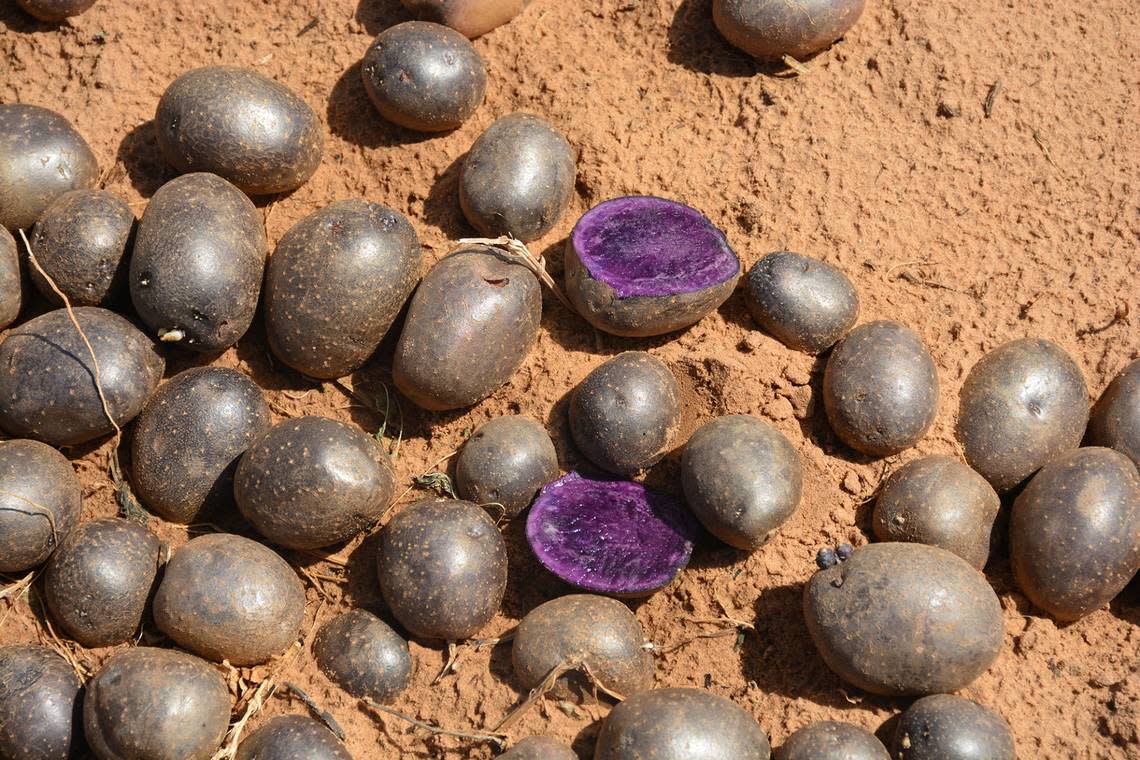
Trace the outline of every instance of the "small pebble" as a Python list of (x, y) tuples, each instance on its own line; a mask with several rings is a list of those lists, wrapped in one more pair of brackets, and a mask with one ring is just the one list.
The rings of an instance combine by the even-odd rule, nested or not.
[(832, 567), (837, 564), (838, 560), (835, 550), (829, 547), (824, 547), (817, 552), (816, 559), (817, 566), (821, 569), (826, 569)]

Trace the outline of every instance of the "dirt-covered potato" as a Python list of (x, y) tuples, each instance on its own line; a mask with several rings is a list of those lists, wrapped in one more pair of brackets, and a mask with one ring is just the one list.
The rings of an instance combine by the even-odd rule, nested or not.
[(217, 661), (227, 660), (234, 666), (258, 664), (285, 650), (296, 639), (304, 614), (305, 592), (294, 570), (272, 550), (254, 541), (231, 534), (208, 534), (191, 540), (177, 551), (167, 565), (153, 604), (156, 625), (180, 646), (203, 657)]
[[(65, 309), (57, 309), (30, 320), (11, 330), (0, 344), (0, 427), (13, 436), (33, 438), (58, 446), (80, 444), (113, 432), (95, 383), (95, 365), (83, 339)], [(123, 317), (98, 307), (80, 307), (72, 310), (97, 357), (101, 384), (111, 415), (121, 427), (137, 416), (157, 388), (166, 365), (154, 342)]]
[(880, 488), (873, 511), (873, 527), (876, 537), (882, 541), (903, 541), (934, 545), (953, 552), (980, 570), (984, 567), (990, 554), (992, 530), (1001, 505), (999, 497), (986, 480), (966, 465), (950, 457), (935, 455), (912, 461), (890, 475)]
[(10, 760), (67, 760), (78, 755), (83, 743), (80, 725), (81, 684), (71, 666), (48, 647), (28, 644), (16, 644), (0, 647), (0, 757)]
[(521, 12), (531, 0), (401, 0), (403, 5), (424, 20), (443, 24), (452, 28), (469, 38), (474, 39), (510, 21)]
[(42, 564), (80, 521), (82, 491), (80, 483), (69, 461), (54, 448), (33, 440), (8, 440), (0, 442), (0, 573), (21, 573)]
[(671, 688), (642, 692), (616, 706), (602, 722), (593, 760), (770, 760), (770, 746), (766, 734), (748, 712), (730, 700), (697, 688)]
[(711, 420), (700, 427), (690, 438), (683, 451), (681, 470), (682, 484), (687, 505), (709, 532), (731, 546), (746, 550), (753, 550), (764, 544), (795, 511), (800, 501), (803, 479), (800, 457), (785, 436), (765, 422), (747, 415), (728, 415)]
[(1140, 359), (1130, 364), (1116, 376), (1094, 406), (1089, 422), (1086, 441), (1091, 445), (1112, 448), (1128, 456), (1140, 469)]
[(691, 326), (719, 307), (733, 293), (743, 266), (722, 232), (698, 211), (678, 202), (650, 196), (630, 196), (608, 200), (587, 211), (578, 221), (568, 239), (564, 255), (566, 294), (578, 312), (598, 329), (618, 336), (643, 337), (660, 335)]
[(565, 137), (544, 119), (525, 113), (514, 113), (498, 119), (478, 137), (464, 159), (459, 182), (459, 197), (462, 210), (469, 222), (485, 237), (496, 237), (508, 234), (524, 242), (535, 241), (553, 228), (573, 196), (576, 175), (575, 154)]
[(465, 443), (456, 460), (456, 485), (461, 498), (481, 505), (500, 504), (504, 517), (515, 517), (527, 509), (541, 487), (559, 476), (559, 466), (555, 447), (544, 426), (531, 419), (519, 416), (504, 416), (490, 421), (478, 428)]
[(618, 355), (592, 370), (573, 391), (569, 407), (570, 430), (577, 446), (595, 465), (615, 474), (629, 475), (654, 465), (669, 451), (679, 430), (681, 418), (680, 393), (675, 377), (664, 363), (646, 352), (630, 351)]
[(745, 298), (746, 304), (753, 317), (764, 330), (790, 348), (812, 354), (821, 353), (836, 343), (854, 326), (859, 314), (859, 299), (853, 283), (843, 272), (828, 263), (793, 252), (776, 252), (764, 256), (749, 271), (746, 279)]
[(99, 170), (97, 160), (85, 140), (63, 116), (48, 109), (32, 105), (9, 103), (0, 106), (0, 225), (14, 231), (19, 228), (30, 229), (43, 211), (55, 198), (70, 190), (93, 187), (98, 182)]
[(878, 321), (858, 326), (833, 350), (826, 365), (823, 384), (823, 399), (828, 418), (834, 431), (846, 444), (863, 453), (874, 456), (887, 456), (912, 446), (923, 437), (934, 421), (938, 408), (939, 382), (934, 361), (921, 339), (914, 331), (898, 322)]
[(490, 395), (516, 372), (537, 340), (542, 306), (541, 288), (535, 276), (525, 267), (513, 262), (492, 247), (476, 245), (460, 248), (437, 263), (420, 284), (412, 298), (394, 358), (393, 375), (395, 386), (418, 406), (435, 411), (471, 406)]
[(130, 640), (140, 625), (158, 568), (160, 545), (158, 538), (143, 526), (119, 517), (84, 522), (69, 534), (47, 564), (44, 576), (44, 595), (51, 614), (68, 636), (88, 648), (114, 645)]
[(1059, 345), (1043, 339), (1025, 338), (1006, 343), (989, 352), (970, 370), (961, 389), (957, 429), (967, 463), (989, 481), (999, 493), (1012, 489), (1050, 461), (1079, 445), (1089, 419), (1089, 393), (1081, 370)]
[(409, 129), (426, 132), (440, 132), (455, 129), (468, 119), (483, 101), (486, 87), (486, 71), (479, 53), (464, 35), (446, 26), (432, 22), (410, 21), (388, 28), (378, 35), (364, 56), (361, 68), (365, 89), (381, 116), (394, 123)]
[(983, 575), (958, 556), (938, 547), (909, 543), (878, 543), (859, 548), (846, 560), (816, 572), (805, 588), (804, 609), (808, 630), (823, 660), (838, 676), (869, 692), (890, 696), (919, 695), (961, 689), (983, 673), (995, 659), (1003, 643), (1002, 605)]
[(271, 719), (243, 739), (234, 760), (353, 760), (352, 756), (342, 742), (324, 725), (310, 717), (299, 715), (281, 715)]
[(1115, 450), (1091, 446), (1064, 454), (1040, 470), (1016, 499), (1010, 521), (1011, 562), (1019, 587), (1036, 605), (1062, 621), (1074, 620), (1093, 612), (1114, 598), (1140, 569), (1140, 477), (1131, 461)]
[(0, 329), (5, 328), (17, 319), (23, 304), (23, 289), (21, 275), (20, 255), (15, 239), (7, 229), (0, 225)]
[(218, 351), (236, 343), (251, 324), (258, 302), (267, 251), (263, 218), (247, 196), (227, 181), (214, 174), (192, 172), (164, 184), (150, 200), (139, 224), (129, 270), (131, 297), (141, 320), (162, 340), (202, 351)]
[(228, 727), (232, 699), (224, 678), (214, 667), (196, 657), (173, 650), (139, 647), (123, 650), (109, 658), (87, 686), (83, 704), (84, 725), (87, 741), (99, 760), (122, 760), (129, 758), (152, 760), (209, 760), (220, 745)]
[(313, 654), (319, 668), (328, 678), (353, 696), (370, 698), (381, 703), (393, 702), (407, 687), (412, 675), (413, 663), (407, 642), (386, 623), (371, 613), (361, 609), (354, 609), (330, 619), (320, 628), (313, 645)]
[(555, 739), (545, 736), (532, 736), (523, 739), (513, 746), (505, 753), (499, 756), (497, 760), (579, 760), (578, 755), (569, 747)]
[(97, 0), (18, 0), (21, 7), (29, 14), (41, 21), (50, 22), (58, 22), (80, 14), (94, 5)]
[(713, 0), (713, 20), (720, 33), (734, 46), (761, 60), (778, 60), (785, 56), (804, 59), (825, 49), (844, 35), (857, 22), (863, 11), (866, 0), (797, 0), (791, 3), (784, 0)]
[(1001, 715), (986, 707), (963, 697), (946, 694), (937, 694), (917, 700), (901, 715), (893, 740), (894, 757), (900, 760), (1016, 760), (1014, 737), (1008, 725)]
[(265, 284), (264, 311), (268, 341), (275, 356), (303, 374), (320, 379), (340, 378), (360, 367), (374, 352), (417, 283), (421, 270), (421, 249), (415, 231), (405, 217), (387, 206), (360, 200), (340, 200), (305, 217), (283, 235), (268, 263)]
[(320, 165), (325, 138), (322, 124), (308, 104), (289, 88), (251, 69), (233, 66), (208, 66), (183, 73), (170, 84), (159, 101), (154, 121), (158, 144), (165, 158), (179, 172), (208, 172), (226, 179), (246, 194), (261, 195), (292, 191), (308, 180)]
[(775, 753), (774, 760), (892, 760), (886, 748), (874, 734), (851, 724), (833, 721), (818, 721), (802, 728), (793, 733)]
[(505, 541), (497, 527), (483, 509), (469, 502), (454, 500), (424, 500), (403, 509), (390, 521), (381, 534), (378, 562), (379, 584), (385, 600), (401, 624), (415, 636), (431, 639), (460, 640), (472, 636), (490, 621), (498, 611), (505, 592), (508, 567)]

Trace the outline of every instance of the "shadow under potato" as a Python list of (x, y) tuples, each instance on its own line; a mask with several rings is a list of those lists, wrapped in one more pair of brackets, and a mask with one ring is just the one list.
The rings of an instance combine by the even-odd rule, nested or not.
[(462, 211), (459, 199), (459, 180), (467, 154), (465, 153), (453, 161), (435, 180), (424, 203), (424, 220), (429, 224), (439, 229), (448, 239), (454, 241), (464, 237), (482, 237), (468, 222)]
[(365, 31), (374, 36), (394, 25), (413, 19), (413, 15), (405, 8), (399, 0), (360, 0), (354, 14), (354, 19), (364, 27)]
[[(130, 130), (120, 143), (116, 157), (117, 161), (121, 162), (134, 189), (144, 197), (149, 199), (160, 187), (177, 174), (163, 158), (159, 149), (154, 121), (148, 120)], [(141, 215), (142, 209), (136, 209), (136, 215)]]

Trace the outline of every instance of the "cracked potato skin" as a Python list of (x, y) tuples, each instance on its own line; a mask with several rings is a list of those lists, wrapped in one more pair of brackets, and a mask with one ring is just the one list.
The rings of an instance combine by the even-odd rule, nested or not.
[(366, 610), (353, 609), (329, 620), (319, 629), (312, 648), (317, 665), (327, 677), (351, 695), (362, 698), (370, 698), (379, 703), (391, 703), (407, 688), (412, 675), (413, 663), (407, 642), (385, 622)]
[(18, 318), (24, 299), (20, 256), (16, 240), (7, 229), (0, 225), (0, 329), (6, 328)]
[(0, 647), (0, 757), (24, 760), (67, 760), (78, 755), (82, 746), (80, 682), (71, 666), (48, 647), (28, 644), (17, 644)]
[(965, 698), (947, 694), (937, 694), (917, 700), (901, 715), (893, 739), (894, 756), (900, 760), (1016, 760), (1014, 737), (1003, 717), (989, 708)]
[[(0, 495), (0, 573), (11, 574), (27, 571), (43, 563), (79, 522), (82, 508), (82, 489), (71, 463), (56, 449), (34, 440), (18, 439), (0, 442), (0, 489), (7, 493)], [(44, 507), (50, 512), (50, 521), (41, 513)]]
[(59, 22), (71, 17), (77, 16), (90, 8), (95, 4), (96, 0), (18, 0), (20, 6), (25, 11), (40, 21), (49, 22)]
[(544, 426), (534, 420), (519, 416), (506, 416), (491, 420), (478, 428), (464, 444), (456, 460), (456, 486), (461, 498), (482, 505), (502, 505), (505, 517), (515, 518), (529, 507), (541, 487), (559, 476), (559, 466), (555, 447)]
[(1140, 469), (1140, 359), (1131, 363), (1115, 377), (1094, 406), (1088, 425), (1087, 440), (1092, 445), (1112, 448), (1126, 455)]
[(342, 742), (322, 723), (312, 718), (302, 715), (291, 714), (274, 717), (249, 734), (242, 741), (235, 756), (235, 760), (353, 760), (352, 756)]
[(550, 737), (544, 736), (531, 736), (523, 739), (513, 746), (503, 755), (499, 756), (498, 760), (579, 760), (578, 755), (568, 746)]
[(468, 38), (474, 39), (510, 21), (516, 16), (529, 4), (530, 0), (401, 0), (403, 5), (422, 19), (451, 27)]
[(892, 760), (885, 747), (875, 735), (866, 730), (850, 724), (833, 721), (818, 721), (802, 728), (793, 733), (775, 753), (774, 760)]
[(845, 336), (855, 324), (859, 313), (858, 295), (852, 282), (843, 272), (825, 262), (792, 252), (776, 252), (764, 256), (749, 271), (746, 278), (745, 301), (747, 308), (761, 328), (789, 348), (811, 354), (820, 354)]
[(761, 60), (780, 60), (784, 55), (803, 60), (825, 49), (843, 36), (859, 19), (864, 9), (865, 0), (797, 0), (793, 3), (786, 0), (713, 0), (713, 19), (717, 28), (730, 44)]

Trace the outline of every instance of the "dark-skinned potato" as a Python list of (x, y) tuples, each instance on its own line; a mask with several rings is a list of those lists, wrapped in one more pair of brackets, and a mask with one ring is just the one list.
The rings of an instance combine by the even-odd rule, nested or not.
[(168, 563), (153, 604), (156, 625), (180, 646), (205, 658), (217, 661), (227, 660), (234, 666), (258, 664), (283, 651), (296, 639), (304, 613), (305, 593), (300, 581), (292, 568), (278, 555), (260, 543), (232, 534), (208, 534), (191, 540), (179, 549)]
[(394, 358), (393, 377), (396, 387), (416, 404), (428, 410), (439, 411), (470, 406), (489, 396), (516, 372), (537, 340), (542, 306), (541, 289), (535, 276), (525, 267), (510, 260), (490, 246), (474, 245), (460, 248), (437, 263), (420, 284), (412, 298)]
[(776, 252), (764, 256), (749, 271), (746, 279), (745, 302), (752, 316), (763, 329), (789, 348), (811, 354), (821, 353), (836, 343), (854, 326), (859, 314), (859, 299), (853, 283), (843, 272), (828, 263), (793, 252)]
[(984, 567), (990, 554), (992, 530), (1000, 508), (1000, 499), (988, 482), (968, 466), (950, 457), (935, 455), (912, 461), (891, 474), (879, 489), (873, 513), (873, 527), (876, 537), (882, 541), (904, 541), (934, 545), (952, 551), (980, 570)]
[(323, 154), (324, 134), (322, 124), (310, 106), (289, 88), (251, 69), (233, 66), (208, 66), (183, 73), (170, 84), (159, 101), (155, 118), (158, 145), (167, 161), (180, 173), (207, 172), (223, 177), (249, 196), (290, 192), (306, 182), (318, 168)]
[(0, 225), (0, 329), (5, 328), (17, 319), (23, 303), (23, 290), (21, 274), (20, 256), (16, 242), (11, 233)]
[(0, 648), (0, 758), (7, 760), (66, 760), (75, 756), (83, 744), (80, 726), (81, 684), (70, 664), (48, 647), (28, 644), (15, 644)]
[(559, 466), (555, 447), (544, 426), (531, 419), (519, 416), (506, 416), (491, 420), (477, 429), (465, 443), (456, 460), (456, 485), (461, 498), (482, 505), (500, 505), (504, 517), (516, 517), (528, 508), (541, 487), (559, 476)]
[(521, 12), (531, 0), (401, 0), (404, 6), (424, 20), (446, 25), (454, 29), (469, 38), (474, 39), (510, 21)]
[(80, 520), (82, 488), (70, 462), (54, 448), (33, 440), (8, 440), (0, 442), (0, 562), (0, 573), (10, 574), (21, 573), (43, 563)]
[(228, 727), (232, 699), (224, 678), (214, 667), (199, 658), (174, 650), (139, 647), (126, 649), (112, 656), (87, 685), (83, 708), (85, 734), (91, 748), (99, 760), (150, 759), (209, 760), (220, 745)]
[(782, 0), (713, 0), (713, 20), (720, 33), (734, 46), (761, 60), (779, 60), (784, 56), (800, 59), (805, 59), (825, 49), (844, 35), (860, 19), (866, 0), (797, 0), (793, 3)]
[(108, 518), (83, 523), (69, 534), (47, 564), (44, 577), (44, 594), (48, 609), (66, 634), (88, 648), (116, 645), (131, 639), (140, 625), (158, 568), (160, 545), (158, 538), (140, 524), (118, 518)]
[(482, 235), (493, 238), (509, 234), (525, 243), (540, 238), (553, 228), (573, 196), (576, 174), (574, 151), (564, 136), (545, 120), (527, 113), (514, 113), (497, 120), (478, 137), (464, 159), (459, 181), (460, 204), (466, 218)]
[(900, 760), (1016, 760), (1014, 737), (1006, 721), (996, 712), (969, 699), (949, 694), (938, 694), (919, 699), (903, 712), (897, 725), (893, 741), (894, 757)]
[(1061, 621), (1076, 620), (1102, 607), (1119, 593), (1140, 568), (1140, 477), (1130, 459), (1110, 448), (1092, 447), (1077, 449), (1058, 458), (1038, 471), (1015, 501), (1010, 520), (1011, 562), (1018, 585), (1033, 603)]
[(149, 201), (139, 224), (129, 270), (131, 299), (141, 319), (159, 339), (200, 351), (217, 351), (233, 345), (249, 328), (257, 306), (267, 251), (265, 228), (260, 212), (239, 189), (215, 174), (193, 173), (180, 176), (162, 186)]
[(851, 724), (833, 721), (820, 721), (808, 725), (794, 732), (775, 753), (775, 760), (892, 760), (886, 748), (874, 734)]
[(282, 715), (273, 718), (249, 734), (241, 743), (234, 760), (352, 760), (352, 756), (342, 742), (321, 722), (303, 715)]
[(839, 438), (853, 449), (872, 456), (887, 456), (912, 446), (923, 437), (934, 421), (938, 407), (939, 383), (934, 361), (920, 337), (911, 329), (897, 322), (877, 321), (861, 325), (850, 332), (832, 352), (826, 365), (823, 383), (824, 404), (831, 426)]
[(800, 502), (803, 479), (800, 457), (786, 437), (765, 422), (747, 415), (729, 415), (710, 420), (695, 431), (684, 448), (681, 466), (682, 485), (688, 507), (710, 533), (726, 543), (739, 549), (753, 550), (767, 542), (779, 526), (792, 516)]
[(1128, 456), (1140, 469), (1140, 359), (1129, 365), (1116, 376), (1094, 406), (1089, 422), (1086, 439), (1090, 445), (1112, 448)]
[(265, 316), (267, 336), (274, 355), (303, 374), (320, 379), (340, 378), (359, 368), (375, 351), (418, 281), (421, 269), (421, 249), (415, 231), (404, 216), (386, 206), (361, 200), (340, 200), (305, 217), (283, 235), (268, 263), (265, 285)]
[(921, 695), (961, 689), (983, 673), (995, 659), (1003, 643), (1002, 609), (998, 598), (982, 574), (958, 556), (938, 547), (902, 542), (871, 544), (856, 550), (847, 560), (816, 572), (805, 588), (804, 610), (808, 631), (825, 663), (841, 678), (868, 692), (889, 696)]
[[(0, 346), (0, 426), (12, 436), (32, 438), (57, 446), (77, 445), (114, 432), (105, 410), (95, 382), (95, 366), (86, 344), (65, 309), (57, 309), (30, 320), (8, 332)], [(97, 357), (102, 390), (112, 417), (121, 428), (139, 414), (159, 384), (166, 364), (154, 343), (130, 322), (115, 313), (96, 307), (78, 307), (72, 311)]]
[(671, 688), (642, 692), (617, 705), (602, 723), (593, 760), (764, 760), (770, 759), (770, 745), (765, 733), (749, 713), (730, 700), (697, 688)]
[(508, 568), (505, 542), (496, 525), (482, 508), (469, 502), (454, 500), (425, 500), (403, 509), (390, 521), (381, 534), (378, 562), (379, 585), (387, 604), (401, 624), (413, 635), (429, 639), (460, 640), (474, 635), (490, 621), (498, 611), (505, 592)]
[(483, 59), (465, 36), (446, 26), (430, 22), (410, 21), (388, 28), (378, 35), (364, 56), (361, 68), (365, 88), (380, 116), (400, 126), (422, 132), (441, 132), (455, 129), (468, 119), (483, 101), (486, 87), (486, 74)]
[(569, 747), (555, 739), (545, 736), (532, 736), (523, 739), (513, 746), (505, 753), (499, 756), (498, 760), (579, 760), (577, 754)]
[(96, 0), (18, 0), (21, 7), (28, 13), (40, 21), (49, 22), (59, 22), (71, 17), (76, 16), (93, 6)]
[(963, 446), (966, 462), (988, 480), (999, 493), (1012, 489), (1050, 461), (1079, 445), (1089, 418), (1089, 393), (1081, 370), (1060, 346), (1045, 339), (1025, 338), (1006, 343), (989, 352), (970, 370), (961, 389), (957, 434)]
[(406, 689), (411, 679), (413, 664), (407, 642), (386, 623), (371, 613), (361, 609), (354, 609), (332, 618), (319, 629), (313, 645), (313, 654), (319, 668), (328, 678), (353, 696), (371, 699), (380, 703), (391, 703)]
[(44, 210), (55, 198), (71, 190), (94, 187), (99, 177), (98, 162), (86, 141), (63, 116), (51, 110), (33, 105), (10, 103), (0, 105), (0, 225), (10, 230), (30, 229)]

